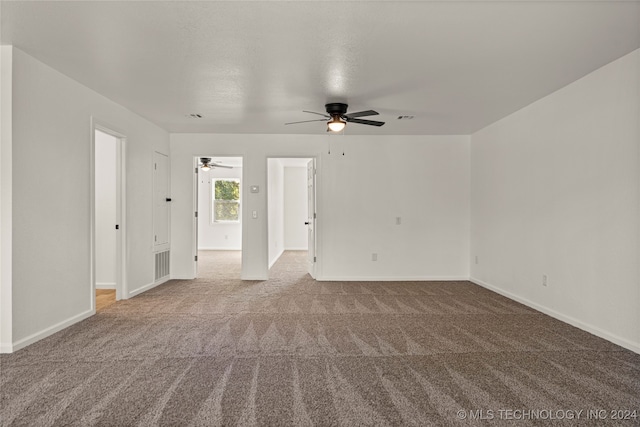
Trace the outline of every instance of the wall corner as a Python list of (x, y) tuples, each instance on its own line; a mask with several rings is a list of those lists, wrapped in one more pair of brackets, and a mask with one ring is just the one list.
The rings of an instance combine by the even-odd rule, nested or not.
[(0, 335), (0, 353), (9, 353), (13, 351), (12, 338), (13, 325), (12, 306), (12, 190), (12, 152), (13, 136), (12, 132), (13, 86), (13, 46), (0, 46), (0, 53), (0, 190)]

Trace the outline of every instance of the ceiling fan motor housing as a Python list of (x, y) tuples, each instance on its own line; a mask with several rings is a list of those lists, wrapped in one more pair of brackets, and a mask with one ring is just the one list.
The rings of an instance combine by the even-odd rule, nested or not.
[(341, 117), (346, 114), (348, 106), (347, 104), (341, 103), (330, 103), (325, 105), (326, 111), (329, 115), (333, 117), (333, 116), (337, 115)]

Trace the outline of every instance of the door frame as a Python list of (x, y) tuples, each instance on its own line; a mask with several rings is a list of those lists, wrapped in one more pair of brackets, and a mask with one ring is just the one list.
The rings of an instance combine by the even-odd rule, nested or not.
[[(307, 194), (307, 209), (308, 221), (311, 227), (308, 230), (308, 236), (312, 236), (312, 238), (308, 238), (308, 271), (312, 278), (316, 279), (317, 275), (317, 197), (317, 171), (316, 158), (313, 158), (308, 161), (306, 169), (307, 173), (307, 187), (308, 189), (310, 179), (312, 183), (313, 193), (312, 195)], [(311, 180), (309, 177), (309, 164), (311, 164), (312, 174)], [(309, 212), (309, 206), (313, 205), (313, 213)], [(311, 262), (311, 255), (313, 255), (313, 259)]]
[(120, 226), (116, 236), (116, 300), (128, 299), (127, 272), (127, 253), (126, 246), (127, 238), (126, 215), (126, 156), (127, 136), (116, 127), (91, 116), (90, 172), (90, 294), (90, 306), (93, 313), (95, 313), (96, 281), (96, 238), (95, 203), (96, 199), (95, 184), (95, 132), (100, 131), (116, 138), (116, 224)]
[[(269, 189), (269, 159), (287, 159), (291, 158), (296, 159), (303, 159), (312, 160), (314, 163), (315, 174), (314, 185), (314, 202), (316, 214), (318, 213), (319, 209), (317, 198), (319, 182), (318, 175), (320, 155), (316, 154), (276, 155), (270, 155), (265, 158), (265, 196), (267, 207), (265, 214), (267, 226), (266, 229), (267, 234), (265, 249), (267, 255), (266, 258), (266, 263), (267, 278), (270, 271), (268, 255), (269, 251), (269, 229), (268, 225), (269, 221), (268, 212), (269, 212), (268, 203), (269, 197), (268, 193)], [(316, 261), (313, 266), (313, 270), (314, 274), (312, 276), (316, 281), (318, 278), (320, 267), (319, 242), (318, 237), (319, 233), (318, 220), (319, 215), (317, 215), (314, 222), (314, 250)], [(307, 182), (305, 181), (305, 186)]]

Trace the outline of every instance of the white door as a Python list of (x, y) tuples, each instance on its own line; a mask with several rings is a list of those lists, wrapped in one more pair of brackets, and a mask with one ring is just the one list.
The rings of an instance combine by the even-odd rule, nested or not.
[(168, 156), (154, 151), (153, 199), (154, 207), (153, 223), (154, 239), (154, 246), (155, 250), (162, 250), (161, 246), (169, 244), (169, 208), (170, 204), (168, 199), (169, 191)]
[[(126, 229), (125, 225), (126, 199), (125, 170), (126, 136), (107, 129), (93, 122), (94, 133), (93, 144), (93, 161), (92, 166), (94, 179), (92, 216), (93, 220), (92, 241), (93, 239), (91, 265), (93, 281), (92, 286), (97, 289), (102, 288), (108, 289), (115, 288), (117, 301), (128, 297), (126, 277)], [(95, 291), (91, 290), (92, 306), (95, 308)]]
[(315, 270), (316, 262), (316, 226), (315, 222), (317, 216), (315, 210), (315, 179), (316, 175), (315, 170), (315, 158), (307, 163), (307, 187), (308, 209), (307, 221), (308, 229), (308, 272), (314, 279), (316, 274)]

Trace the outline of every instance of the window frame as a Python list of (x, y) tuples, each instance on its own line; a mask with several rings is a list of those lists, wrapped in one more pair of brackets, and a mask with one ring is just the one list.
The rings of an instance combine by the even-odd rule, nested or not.
[[(210, 211), (211, 225), (219, 224), (240, 224), (242, 220), (241, 199), (242, 201), (242, 187), (240, 178), (234, 177), (212, 177), (210, 183), (211, 181), (210, 196), (211, 196)], [(238, 183), (239, 191), (238, 197), (237, 201), (233, 200), (217, 199), (215, 197), (215, 186), (217, 181), (230, 181)], [(217, 200), (226, 201), (233, 201), (237, 202), (238, 206), (238, 220), (232, 220), (216, 219), (215, 205)]]

